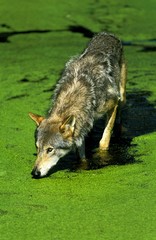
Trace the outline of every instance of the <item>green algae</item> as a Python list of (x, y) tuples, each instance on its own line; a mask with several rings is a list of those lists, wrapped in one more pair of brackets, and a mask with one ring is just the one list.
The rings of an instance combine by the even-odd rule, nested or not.
[[(155, 224), (156, 219), (155, 190), (156, 180), (155, 166), (156, 152), (155, 147), (156, 133), (156, 117), (155, 102), (156, 96), (155, 75), (155, 53), (154, 48), (156, 44), (154, 40), (155, 1), (151, 0), (147, 2), (143, 1), (92, 1), (86, 0), (81, 3), (74, 1), (69, 2), (63, 1), (47, 1), (35, 1), (14, 1), (14, 5), (9, 1), (2, 1), (0, 11), (0, 38), (5, 32), (14, 33), (7, 38), (8, 42), (0, 42), (0, 88), (1, 136), (0, 140), (1, 150), (0, 155), (1, 205), (0, 209), (1, 223), (1, 239), (79, 239), (119, 239), (154, 240), (156, 235)], [(30, 173), (35, 160), (34, 131), (35, 127), (26, 114), (30, 111), (45, 115), (50, 104), (53, 87), (58, 79), (66, 61), (72, 56), (82, 51), (88, 40), (83, 34), (69, 31), (69, 26), (83, 26), (93, 32), (105, 30), (113, 32), (123, 39), (125, 46), (125, 54), (128, 65), (127, 102), (126, 108), (123, 112), (123, 121), (127, 131), (121, 143), (112, 142), (110, 153), (114, 159), (118, 153), (119, 160), (124, 157), (123, 162), (117, 162), (112, 165), (103, 168), (86, 171), (72, 172), (65, 165), (47, 178), (36, 180), (31, 178)], [(132, 156), (133, 161), (127, 161), (127, 157)], [(44, 32), (37, 33), (37, 29)], [(43, 30), (50, 30), (48, 33)], [(149, 46), (153, 45), (153, 50)]]

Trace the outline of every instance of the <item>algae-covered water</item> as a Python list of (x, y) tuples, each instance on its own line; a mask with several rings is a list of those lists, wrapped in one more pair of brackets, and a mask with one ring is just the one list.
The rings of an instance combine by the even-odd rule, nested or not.
[[(2, 240), (17, 239), (75, 240), (79, 239), (86, 240), (104, 239), (111, 240), (117, 239), (122, 240), (156, 240), (156, 234), (156, 112), (156, 86), (155, 82), (156, 68), (155, 58), (156, 44), (155, 28), (156, 16), (155, 12), (156, 4), (154, 0), (142, 1), (85, 0), (81, 2), (77, 1), (50, 0), (38, 1), (10, 0), (6, 1), (0, 0), (0, 140), (1, 149), (0, 154), (0, 193), (1, 197), (0, 204), (0, 235)], [(127, 103), (123, 111), (123, 123), (126, 130), (121, 140), (112, 139), (110, 151), (104, 156), (94, 153), (101, 130), (101, 123), (95, 128), (89, 141), (87, 152), (91, 154), (94, 163), (91, 170), (85, 171), (71, 171), (72, 160), (75, 156), (70, 156), (60, 163), (49, 177), (41, 179), (32, 179), (30, 173), (35, 160), (34, 132), (35, 126), (28, 116), (29, 111), (45, 115), (51, 103), (51, 97), (55, 83), (59, 77), (66, 61), (72, 56), (81, 52), (92, 35), (101, 31), (107, 31), (112, 32), (119, 36), (123, 41), (128, 68)], [(110, 164), (106, 161), (110, 159)]]

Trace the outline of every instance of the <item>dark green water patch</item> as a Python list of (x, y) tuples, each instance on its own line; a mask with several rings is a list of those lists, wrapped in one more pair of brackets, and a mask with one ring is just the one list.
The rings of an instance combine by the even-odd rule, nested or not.
[(0, 35), (0, 43), (10, 43), (9, 37), (10, 38), (11, 36), (25, 34), (40, 33), (38, 34), (48, 33), (52, 31), (50, 30), (29, 30), (25, 31), (17, 31), (1, 32)]
[(2, 196), (6, 196), (6, 198), (7, 198), (13, 195), (18, 195), (18, 193), (16, 192), (0, 192), (1, 197)]
[(24, 83), (29, 82), (29, 79), (25, 78), (24, 78), (20, 80), (19, 81), (19, 82)]
[(141, 50), (137, 50), (140, 52), (152, 52), (156, 51), (156, 39), (149, 39), (145, 40), (142, 40), (135, 42), (130, 41), (126, 42), (126, 41), (124, 42), (123, 40), (123, 45), (126, 46), (137, 47), (141, 47)]
[(41, 211), (45, 211), (49, 208), (47, 206), (39, 204), (26, 204), (26, 208), (27, 206), (31, 211), (35, 211), (40, 212)]
[(55, 88), (55, 86), (51, 86), (53, 87), (43, 90), (43, 92), (53, 92)]
[(91, 38), (93, 37), (95, 33), (89, 29), (83, 26), (79, 25), (72, 25), (68, 27), (68, 30), (73, 33), (79, 33), (83, 34), (84, 37)]
[(20, 80), (18, 81), (21, 83), (28, 83), (26, 82), (37, 83), (42, 82), (49, 79), (48, 78), (47, 76), (43, 76), (43, 77), (35, 79), (36, 80), (31, 80), (28, 78), (23, 78)]
[(6, 99), (8, 100), (12, 100), (19, 99), (29, 96), (29, 94), (21, 94), (13, 96), (12, 96)]
[(8, 211), (0, 209), (0, 216), (3, 216), (8, 214)]
[(156, 50), (156, 46), (143, 46), (143, 48), (139, 51), (142, 52), (155, 52)]

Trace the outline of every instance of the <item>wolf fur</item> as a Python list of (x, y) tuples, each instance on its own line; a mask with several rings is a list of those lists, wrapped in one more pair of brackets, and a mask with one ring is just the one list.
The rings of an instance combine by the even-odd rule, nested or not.
[(126, 102), (126, 96), (125, 92), (126, 84), (126, 66), (124, 61), (122, 44), (120, 40), (113, 35), (108, 33), (99, 33), (92, 39), (82, 54), (71, 59), (66, 65), (61, 78), (57, 84), (53, 96), (53, 103), (47, 118), (30, 113), (30, 117), (37, 123), (37, 131), (36, 144), (38, 151), (37, 159), (32, 173), (34, 177), (40, 177), (45, 176), (52, 167), (65, 155), (75, 147), (77, 148), (81, 160), (85, 160), (85, 138), (93, 126), (95, 120), (106, 114), (107, 118), (104, 128), (104, 132), (99, 144), (99, 148), (106, 151), (109, 147), (110, 139), (118, 108), (119, 112), (121, 107)]

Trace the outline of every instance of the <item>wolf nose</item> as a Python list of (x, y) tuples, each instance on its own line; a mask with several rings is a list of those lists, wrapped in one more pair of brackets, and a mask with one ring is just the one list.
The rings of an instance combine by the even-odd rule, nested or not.
[(36, 167), (32, 170), (31, 175), (35, 178), (40, 178), (41, 177), (41, 173)]

